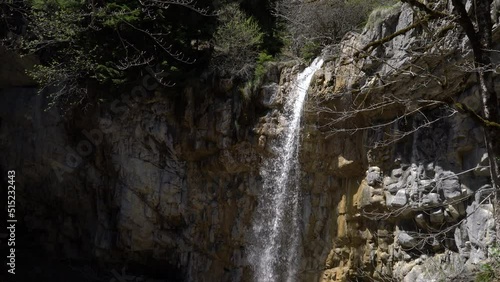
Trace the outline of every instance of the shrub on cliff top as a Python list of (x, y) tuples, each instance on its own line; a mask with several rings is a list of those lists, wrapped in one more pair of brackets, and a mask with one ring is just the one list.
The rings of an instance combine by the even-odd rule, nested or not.
[(366, 20), (370, 12), (376, 7), (385, 5), (396, 2), (393, 0), (357, 0), (349, 1), (339, 0), (317, 1), (297, 1), (281, 0), (276, 2), (275, 11), (275, 15), (280, 18), (287, 32), (284, 40), (287, 44), (285, 52), (288, 52), (290, 55), (302, 57), (306, 56), (311, 57), (314, 50), (314, 56), (325, 46), (337, 43), (343, 38), (346, 33), (360, 28)]
[(217, 71), (220, 75), (248, 79), (252, 77), (260, 47), (263, 41), (263, 34), (258, 24), (253, 18), (246, 15), (239, 8), (237, 4), (233, 3), (226, 6), (221, 10), (219, 18), (221, 23), (217, 29), (213, 37), (214, 47), (214, 53), (211, 65), (212, 69)]
[(395, 13), (399, 10), (401, 6), (401, 2), (396, 2), (395, 4), (393, 3), (388, 3), (393, 5), (385, 5), (377, 7), (369, 14), (365, 27), (366, 28), (370, 28), (376, 25), (381, 22), (390, 15)]

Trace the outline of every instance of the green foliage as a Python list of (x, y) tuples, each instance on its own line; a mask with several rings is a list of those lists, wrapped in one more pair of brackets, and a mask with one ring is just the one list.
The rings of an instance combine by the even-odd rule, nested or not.
[(45, 48), (51, 47), (55, 45), (63, 45), (74, 44), (77, 36), (84, 31), (84, 27), (79, 24), (83, 19), (83, 15), (60, 8), (48, 8), (41, 10), (34, 10), (29, 14), (33, 24), (29, 26), (31, 35), (32, 36), (22, 41), (22, 48), (29, 52), (35, 52)]
[(252, 79), (248, 80), (242, 88), (240, 88), (240, 92), (245, 100), (251, 100), (253, 92), (254, 94), (261, 85), (262, 85), (264, 78), (267, 73), (269, 69), (269, 63), (274, 62), (274, 57), (268, 54), (264, 50), (258, 55), (254, 74)]
[(71, 0), (29, 0), (28, 3), (35, 9), (43, 10), (48, 8), (57, 9), (62, 8), (66, 9), (80, 7), (83, 5), (85, 5), (85, 1)]
[(490, 264), (483, 264), (485, 265), (481, 265), (481, 271), (477, 274), (475, 282), (490, 282), (494, 281), (495, 276), (496, 278), (495, 272), (493, 268)]
[(310, 41), (303, 46), (300, 51), (300, 57), (301, 57), (307, 61), (309, 61), (313, 59), (318, 56), (321, 51), (322, 47), (318, 42), (314, 41)]
[[(29, 0), (17, 2), (7, 9), (1, 4), (2, 11), (16, 11), (17, 20), (13, 15), (4, 24), (0, 23), (1, 33), (21, 55), (34, 54), (40, 59), (40, 64), (28, 72), (37, 81), (42, 89), (52, 92), (49, 96), (63, 108), (71, 108), (89, 97), (97, 98), (98, 93), (121, 93), (129, 82), (140, 79), (146, 67), (154, 67), (159, 74), (157, 80), (169, 78), (162, 85), (187, 81), (186, 75), (199, 75), (209, 65), (221, 76), (235, 77), (239, 80), (250, 81), (263, 76), (266, 71), (266, 63), (280, 50), (283, 30), (278, 27), (276, 19), (272, 14), (273, 0), (213, 0), (186, 1), (122, 0), (100, 1), (76, 0)], [(208, 11), (198, 7), (208, 7)]]
[(500, 280), (500, 247), (494, 246), (489, 249), (489, 262), (482, 264), (480, 268), (481, 268), (480, 272), (476, 276), (475, 282), (492, 282)]
[(247, 14), (252, 16), (258, 23), (264, 35), (263, 37), (263, 41), (261, 45), (262, 49), (266, 51), (269, 54), (276, 56), (280, 51), (283, 46), (282, 38), (281, 34), (282, 30), (278, 23), (277, 19), (274, 15), (274, 4), (275, 0), (241, 0), (237, 2), (239, 2), (242, 10)]
[(240, 9), (237, 4), (233, 3), (226, 6), (221, 10), (219, 18), (220, 24), (213, 36), (214, 48), (214, 58), (211, 65), (213, 69), (217, 71), (220, 75), (249, 79), (252, 75), (253, 70), (255, 66), (255, 59), (260, 49), (263, 39), (263, 34), (258, 24), (253, 18), (246, 15)]
[(259, 80), (266, 74), (267, 70), (266, 64), (274, 60), (275, 59), (264, 51), (258, 54), (257, 62), (254, 74), (254, 80)]
[(252, 17), (248, 17), (239, 9), (237, 4), (230, 4), (221, 10), (219, 18), (222, 24), (217, 29), (214, 35), (214, 41), (216, 46), (223, 52), (229, 52), (233, 49), (237, 49), (240, 45), (253, 47), (262, 43), (262, 37), (263, 35), (258, 24)]
[(104, 9), (100, 9), (97, 15), (98, 17), (103, 19), (103, 26), (111, 28), (118, 28), (120, 24), (125, 23), (132, 23), (136, 22), (140, 20), (140, 11), (139, 7), (131, 8), (126, 5), (115, 3), (107, 3)]
[(113, 84), (121, 84), (126, 82), (123, 71), (121, 71), (113, 67), (108, 63), (108, 65), (106, 65), (98, 64), (95, 68), (95, 75), (93, 76), (98, 82), (103, 83), (108, 82), (110, 79)]
[[(155, 79), (166, 85), (171, 83), (159, 79), (168, 76), (173, 79), (198, 67), (196, 57), (202, 54), (206, 56), (209, 47), (206, 43), (200, 47), (200, 42), (207, 41), (211, 38), (216, 17), (206, 17), (206, 11), (184, 1), (172, 1), (166, 6), (157, 1), (116, 0), (110, 1), (63, 0), (29, 0), (14, 8), (18, 17), (26, 21), (11, 20), (6, 26), (10, 28), (16, 24), (26, 26), (26, 32), (19, 31), (2, 34), (17, 34), (9, 37), (10, 45), (23, 55), (36, 54), (40, 59), (40, 64), (28, 72), (38, 82), (41, 88), (53, 92), (48, 96), (63, 108), (70, 108), (90, 97), (96, 97), (88, 91), (92, 85), (92, 91), (113, 92), (119, 93), (120, 86), (143, 76), (145, 67), (158, 66), (160, 75)], [(211, 2), (207, 0), (200, 0), (201, 4)]]

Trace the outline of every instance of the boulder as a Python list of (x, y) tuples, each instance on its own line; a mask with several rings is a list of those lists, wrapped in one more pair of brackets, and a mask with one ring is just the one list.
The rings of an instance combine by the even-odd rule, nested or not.
[(461, 192), (461, 187), (460, 182), (457, 175), (450, 171), (444, 171), (438, 175), (437, 184), (436, 182), (437, 190), (443, 195), (446, 200), (452, 200), (460, 197), (462, 193)]
[(392, 177), (394, 178), (398, 178), (402, 176), (403, 174), (403, 170), (400, 168), (396, 169), (393, 169), (391, 173)]
[(495, 227), (495, 220), (493, 214), (493, 204), (478, 204), (474, 203), (467, 208), (467, 215), (466, 228), (471, 246), (471, 258), (475, 262), (485, 259), (485, 255), (487, 251), (487, 246), (492, 244), (495, 240), (496, 236)]
[(435, 181), (430, 179), (426, 179), (424, 180), (420, 180), (419, 183), (419, 189), (423, 191), (428, 191), (428, 192), (432, 191), (435, 186)]
[(439, 194), (435, 193), (430, 193), (428, 194), (423, 196), (422, 199), (422, 206), (426, 207), (433, 206), (440, 204)]
[(425, 217), (423, 213), (420, 213), (415, 216), (415, 221), (420, 228), (427, 228), (427, 223)]
[(385, 189), (391, 193), (395, 193), (400, 190), (402, 189), (402, 184), (398, 182), (399, 183), (393, 183), (386, 186)]
[[(461, 214), (460, 213), (459, 208), (453, 205), (448, 205), (448, 208), (447, 206), (446, 210), (451, 217), (455, 220), (458, 220)], [(463, 211), (463, 208), (462, 209)]]
[(368, 185), (372, 186), (376, 186), (380, 184), (382, 181), (381, 171), (379, 167), (373, 166), (368, 169), (366, 178)]
[(396, 207), (401, 207), (407, 204), (407, 198), (406, 194), (404, 190), (399, 190), (396, 194), (394, 198), (393, 199), (392, 205)]
[(444, 219), (444, 214), (441, 208), (439, 208), (432, 211), (431, 210), (430, 216), (430, 220), (431, 224), (437, 224), (435, 225), (441, 224), (443, 223), (445, 218)]
[(400, 231), (397, 236), (397, 241), (399, 244), (400, 245), (405, 248), (411, 248), (415, 247), (418, 243), (417, 239), (408, 234), (406, 231)]

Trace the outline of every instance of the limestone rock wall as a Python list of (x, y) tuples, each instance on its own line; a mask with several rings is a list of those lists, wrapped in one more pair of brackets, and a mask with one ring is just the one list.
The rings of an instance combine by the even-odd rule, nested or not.
[(416, 18), (415, 11), (406, 5), (389, 8), (387, 18), (379, 21), (359, 34), (347, 34), (338, 53), (325, 50), (326, 56), (333, 55), (317, 75), (308, 105), (311, 110), (306, 122), (307, 126), (313, 124), (326, 143), (343, 140), (359, 155), (349, 158), (339, 151), (335, 158), (356, 168), (350, 173), (336, 174), (336, 181), (356, 181), (349, 190), (341, 192), (343, 199), (333, 204), (338, 208), (334, 211), (337, 223), (332, 246), (321, 281), (395, 280), (400, 281), (473, 281), (478, 264), (487, 260), (490, 248), (496, 239), (492, 192), (487, 169), (487, 157), (481, 128), (466, 116), (448, 105), (449, 97), (480, 112), (480, 103), (473, 77), (465, 69), (470, 54), (467, 48), (467, 41), (457, 28), (445, 22), (435, 22), (422, 29), (416, 28), (380, 46), (360, 52), (365, 46), (413, 23)]
[(181, 102), (174, 97), (153, 95), (137, 104), (118, 99), (80, 116), (71, 117), (69, 122), (54, 111), (44, 112), (46, 105), (35, 89), (10, 89), (2, 91), (3, 99), (9, 102), (2, 104), (2, 168), (17, 169), (17, 174), (25, 180), (19, 184), (19, 204), (24, 215), (23, 222), (47, 250), (55, 255), (75, 259), (85, 259), (125, 265), (126, 261), (141, 265), (144, 271), (155, 272), (158, 278), (191, 281), (242, 281), (244, 270), (244, 246), (260, 181), (258, 170), (261, 157), (256, 148), (257, 141), (249, 128), (237, 124), (245, 122), (241, 112), (245, 106), (237, 93), (219, 93), (186, 88)]

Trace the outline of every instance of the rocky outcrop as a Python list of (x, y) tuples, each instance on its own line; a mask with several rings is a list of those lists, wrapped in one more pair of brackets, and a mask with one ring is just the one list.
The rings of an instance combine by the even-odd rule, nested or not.
[(485, 169), (487, 157), (481, 129), (471, 120), (448, 105), (449, 98), (468, 105), (478, 111), (480, 105), (473, 77), (464, 71), (468, 56), (467, 41), (457, 28), (445, 22), (434, 22), (423, 29), (417, 28), (365, 53), (360, 51), (368, 44), (385, 37), (412, 24), (417, 15), (408, 5), (390, 8), (387, 19), (379, 21), (361, 34), (349, 34), (341, 45), (340, 53), (327, 62), (316, 81), (309, 107), (316, 110), (308, 119), (307, 125), (315, 122), (328, 139), (344, 138), (348, 133), (358, 152), (364, 152), (364, 157), (351, 160), (350, 165), (366, 166), (365, 173), (359, 169), (354, 173), (337, 177), (351, 179), (362, 176), (359, 186), (344, 195), (352, 198), (346, 215), (345, 227), (338, 226), (322, 281), (346, 281), (368, 278), (383, 281), (390, 279), (400, 281), (472, 281), (479, 263), (487, 261), (490, 248), (496, 239), (491, 186)]

